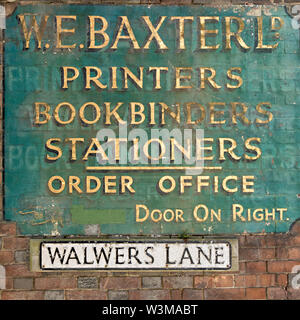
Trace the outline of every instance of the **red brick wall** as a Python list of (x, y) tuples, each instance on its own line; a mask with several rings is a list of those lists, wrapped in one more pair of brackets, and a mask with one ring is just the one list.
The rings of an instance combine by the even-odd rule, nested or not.
[(29, 238), (18, 236), (15, 223), (0, 222), (0, 264), (4, 265), (6, 270), (6, 290), (0, 290), (0, 299), (130, 299), (155, 299), (159, 300), (172, 299), (288, 299), (300, 299), (300, 289), (293, 289), (290, 283), (293, 276), (292, 271), (294, 266), (300, 265), (300, 222), (296, 223), (288, 234), (244, 235), (237, 236), (239, 243), (239, 258), (240, 264), (238, 272), (230, 273), (187, 272), (165, 273), (145, 273), (129, 272), (125, 273), (91, 272), (31, 272), (29, 268)]
[[(239, 271), (232, 273), (183, 272), (169, 273), (155, 273), (129, 272), (125, 273), (91, 272), (31, 272), (29, 265), (29, 238), (19, 236), (15, 223), (3, 221), (2, 202), (0, 201), (0, 264), (5, 267), (6, 275), (6, 289), (0, 289), (0, 299), (6, 300), (17, 299), (68, 299), (97, 299), (101, 300), (110, 299), (154, 299), (158, 300), (171, 299), (287, 299), (300, 299), (300, 289), (293, 289), (291, 283), (294, 275), (292, 271), (294, 266), (300, 265), (300, 221), (294, 224), (292, 230), (286, 234), (266, 234), (255, 235), (245, 234), (236, 236), (239, 241)], [(224, 4), (250, 3), (245, 1), (234, 0), (230, 1), (186, 0), (177, 1), (173, 0), (130, 0), (126, 1), (118, 0), (102, 0), (103, 3), (129, 3), (134, 4), (145, 3), (178, 4), (205, 4), (212, 3)], [(252, 3), (284, 3), (281, 1), (261, 1), (257, 0)], [(11, 12), (16, 2), (6, 4), (7, 10)], [(96, 1), (81, 1), (85, 3), (91, 2), (101, 3), (101, 0)], [(0, 53), (2, 57), (2, 42), (0, 42)], [(29, 3), (30, 1), (21, 1), (21, 3)], [(0, 119), (2, 122), (2, 112), (0, 112)], [(35, 3), (39, 1), (31, 1)]]

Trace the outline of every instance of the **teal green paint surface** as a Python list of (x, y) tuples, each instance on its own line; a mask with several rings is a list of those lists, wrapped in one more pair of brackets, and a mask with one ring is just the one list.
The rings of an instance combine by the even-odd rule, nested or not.
[[(5, 219), (18, 222), (21, 233), (31, 235), (84, 235), (85, 224), (100, 224), (101, 234), (133, 234), (137, 235), (182, 234), (230, 234), (246, 232), (287, 232), (291, 224), (300, 217), (299, 205), (300, 133), (299, 82), (300, 78), (299, 31), (292, 28), (291, 19), (282, 7), (270, 9), (271, 15), (280, 17), (285, 21), (278, 39), (273, 35), (278, 31), (270, 31), (270, 16), (262, 11), (265, 44), (279, 43), (277, 48), (271, 52), (255, 50), (255, 18), (247, 7), (233, 7), (227, 10), (201, 7), (137, 6), (44, 5), (33, 6), (19, 6), (7, 20), (5, 35), (4, 71), (5, 79)], [(63, 144), (63, 157), (52, 163), (45, 162), (45, 143), (50, 138), (83, 137), (87, 139), (94, 137), (100, 129), (111, 128), (117, 132), (117, 124), (113, 122), (111, 126), (103, 126), (104, 111), (98, 124), (83, 127), (77, 119), (71, 124), (60, 127), (51, 120), (47, 125), (33, 126), (34, 116), (33, 104), (38, 101), (48, 103), (52, 109), (60, 102), (67, 101), (78, 110), (87, 101), (96, 102), (102, 109), (104, 102), (111, 102), (114, 106), (119, 100), (126, 105), (132, 101), (143, 103), (146, 108), (148, 102), (165, 102), (169, 107), (176, 103), (199, 102), (207, 108), (209, 102), (226, 102), (224, 119), (229, 119), (228, 105), (233, 101), (244, 102), (248, 107), (247, 117), (252, 121), (257, 117), (255, 106), (261, 102), (270, 102), (273, 119), (268, 125), (259, 126), (227, 123), (221, 126), (208, 126), (207, 121), (192, 128), (204, 129), (204, 136), (214, 138), (226, 137), (235, 139), (238, 143), (236, 154), (243, 154), (243, 141), (250, 137), (261, 137), (262, 156), (255, 162), (235, 161), (230, 160), (205, 162), (206, 166), (222, 166), (222, 171), (204, 171), (202, 175), (225, 177), (231, 175), (255, 175), (255, 192), (251, 194), (235, 193), (229, 194), (222, 191), (216, 194), (209, 188), (198, 194), (194, 185), (183, 194), (179, 194), (178, 187), (171, 194), (161, 195), (156, 189), (158, 180), (168, 174), (177, 180), (185, 171), (129, 172), (87, 172), (85, 166), (99, 166), (94, 156), (86, 162), (81, 160), (69, 162), (68, 144)], [(96, 66), (102, 69), (103, 84), (109, 80), (108, 67), (126, 67), (135, 72), (138, 66), (177, 67), (210, 67), (216, 70), (216, 82), (223, 87), (217, 91), (209, 87), (202, 90), (195, 87), (188, 90), (174, 91), (171, 75), (162, 75), (163, 90), (153, 90), (153, 77), (145, 74), (144, 87), (141, 91), (129, 82), (129, 90), (83, 90), (83, 74), (65, 90), (61, 90), (61, 76), (60, 69), (63, 65), (80, 68), (87, 66)], [(149, 16), (154, 26), (158, 23), (160, 15), (168, 17), (158, 32), (169, 50), (158, 51), (154, 39), (149, 50), (132, 51), (128, 41), (121, 41), (116, 51), (106, 49), (91, 51), (79, 48), (79, 43), (87, 47), (88, 15), (104, 16), (109, 23), (108, 36), (113, 40), (119, 16), (128, 16), (138, 43), (142, 47), (148, 34), (147, 28), (141, 21), (141, 16)], [(70, 175), (78, 176), (83, 180), (88, 174), (99, 177), (129, 175), (133, 177), (135, 194), (118, 194), (104, 195), (101, 191), (90, 195), (64, 192), (54, 196), (47, 188), (47, 180), (54, 175), (62, 176), (65, 180)], [(35, 50), (35, 37), (31, 37), (30, 48), (23, 51), (23, 38), (17, 15), (26, 13), (42, 15), (48, 14), (49, 18), (42, 43), (43, 50)], [(226, 16), (242, 17), (246, 25), (242, 36), (251, 49), (244, 53), (232, 42), (232, 50), (224, 50), (221, 20)], [(287, 208), (283, 221), (232, 221), (231, 207), (233, 203), (243, 205), (245, 209), (268, 208)], [(180, 209), (184, 211), (185, 222), (155, 222), (148, 220), (142, 223), (135, 222), (135, 204), (142, 204), (152, 209)], [(207, 23), (207, 29), (219, 29), (216, 37), (207, 37), (207, 45), (221, 44), (217, 51), (197, 51), (197, 16), (220, 16), (220, 23)], [(76, 49), (65, 50), (55, 49), (55, 15), (77, 15), (76, 22), (70, 20), (63, 23), (63, 29), (76, 29), (76, 33), (63, 36), (63, 44), (77, 43)], [(175, 23), (170, 21), (170, 16), (194, 16), (194, 23), (185, 25), (185, 40), (186, 50), (176, 50), (176, 34)], [(222, 210), (222, 221), (196, 222), (192, 211), (198, 204), (204, 204), (209, 208)], [(225, 88), (227, 68), (242, 67), (243, 86), (231, 92)], [(152, 126), (160, 129), (191, 128), (185, 124), (179, 125), (167, 117), (167, 122), (164, 127)], [(77, 153), (79, 158), (88, 144), (78, 145)], [(127, 107), (120, 110), (119, 115), (125, 119), (129, 112)], [(145, 124), (129, 128), (140, 128), (150, 132), (150, 127)], [(191, 80), (196, 83), (196, 71)], [(213, 154), (218, 154), (214, 143)], [(49, 49), (44, 48), (46, 43), (50, 45)]]

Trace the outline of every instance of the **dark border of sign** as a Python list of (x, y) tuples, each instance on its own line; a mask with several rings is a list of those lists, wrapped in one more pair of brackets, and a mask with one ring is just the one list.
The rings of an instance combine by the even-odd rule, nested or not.
[(92, 270), (99, 271), (97, 270), (106, 271), (106, 270), (113, 271), (124, 271), (122, 270), (131, 271), (139, 271), (143, 270), (147, 271), (158, 270), (170, 271), (179, 270), (177, 271), (184, 270), (228, 270), (232, 268), (232, 247), (230, 242), (226, 240), (222, 241), (213, 241), (215, 240), (207, 241), (197, 241), (193, 240), (185, 243), (224, 243), (229, 244), (229, 267), (225, 268), (154, 268), (156, 267), (150, 268), (97, 268), (93, 267), (79, 268), (42, 268), (42, 251), (41, 249), (43, 244), (69, 243), (129, 243), (184, 243), (186, 242), (176, 240), (172, 241), (168, 240), (167, 241), (161, 240), (151, 240), (153, 241), (148, 240), (140, 241), (142, 240), (132, 241), (117, 240), (107, 241), (109, 240), (103, 241), (92, 240), (90, 241), (82, 241), (73, 239), (75, 240), (73, 241), (68, 240), (64, 241), (41, 241), (39, 251), (39, 265), (41, 270), (54, 270), (73, 271)]

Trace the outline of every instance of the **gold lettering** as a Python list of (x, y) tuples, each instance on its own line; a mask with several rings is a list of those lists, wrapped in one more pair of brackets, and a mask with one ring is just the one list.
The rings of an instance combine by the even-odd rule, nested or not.
[(118, 102), (117, 106), (112, 110), (110, 110), (111, 103), (109, 102), (105, 102), (106, 112), (106, 117), (105, 124), (111, 124), (111, 118), (113, 115), (118, 122), (119, 123), (125, 124), (127, 122), (123, 120), (122, 120), (117, 112), (117, 111), (123, 104), (123, 102)]
[(277, 48), (278, 44), (279, 43), (277, 43), (273, 45), (267, 45), (263, 44), (263, 17), (257, 17), (257, 23), (258, 33), (257, 39), (258, 41), (256, 49), (268, 50)]
[[(231, 157), (232, 159), (236, 160), (240, 160), (241, 158), (241, 157), (236, 155), (233, 151), (237, 146), (237, 144), (235, 140), (230, 138), (219, 138), (219, 160), (226, 160), (225, 155), (225, 153), (228, 153)], [(225, 142), (229, 142), (231, 143), (231, 147), (225, 148)]]
[[(248, 108), (244, 103), (238, 102), (231, 102), (232, 114), (232, 122), (233, 124), (237, 124), (237, 117), (239, 117), (242, 121), (244, 125), (250, 125), (251, 123), (245, 115), (248, 109)], [(237, 106), (243, 107), (241, 112), (237, 112)]]
[[(100, 108), (96, 103), (92, 102), (88, 102), (81, 106), (81, 107), (79, 111), (80, 120), (86, 124), (90, 124), (88, 125), (95, 124), (99, 120), (101, 116), (101, 112)], [(85, 110), (87, 106), (92, 106), (94, 109), (96, 114), (94, 119), (92, 120), (90, 120), (86, 119), (85, 114)]]
[(242, 69), (237, 67), (231, 67), (227, 72), (227, 77), (232, 80), (237, 81), (237, 83), (236, 85), (232, 85), (227, 83), (226, 86), (229, 89), (236, 89), (242, 86), (243, 82), (243, 80), (241, 76), (236, 75), (232, 74), (232, 71), (237, 71), (235, 72), (241, 73)]
[[(64, 179), (60, 176), (52, 176), (48, 181), (48, 189), (53, 193), (57, 194), (61, 193), (64, 189), (65, 187), (65, 183)], [(61, 181), (60, 182), (60, 187), (59, 189), (55, 189), (53, 186), (54, 179), (55, 180)]]
[[(100, 154), (103, 160), (109, 160), (102, 147), (100, 143), (96, 138), (91, 138), (92, 141), (82, 160), (87, 161), (90, 154), (96, 155), (94, 154)], [(93, 150), (94, 147), (98, 148), (96, 149), (98, 150)]]
[(55, 161), (61, 157), (62, 155), (62, 151), (60, 147), (51, 144), (54, 142), (61, 142), (61, 139), (59, 138), (49, 138), (46, 143), (46, 148), (50, 151), (55, 152), (58, 154), (55, 156), (51, 157), (51, 156), (47, 154), (46, 157), (46, 159), (51, 161)]
[[(102, 84), (98, 79), (102, 76), (102, 72), (100, 68), (96, 67), (89, 66), (85, 67), (85, 73), (86, 81), (85, 79), (86, 86), (85, 84), (85, 89), (91, 89), (91, 82), (92, 82), (98, 87), (101, 89), (103, 89), (107, 88), (107, 85)], [(96, 71), (96, 75), (92, 77), (91, 75), (91, 71)]]
[(193, 21), (194, 19), (195, 18), (191, 16), (187, 16), (181, 17), (173, 16), (172, 18), (171, 16), (171, 21), (176, 21), (177, 19), (178, 23), (178, 44), (179, 44), (178, 49), (183, 50), (187, 49), (186, 48), (185, 46), (184, 33), (185, 21)]
[(65, 142), (69, 142), (70, 140), (71, 144), (71, 156), (70, 160), (72, 161), (76, 161), (77, 159), (76, 146), (77, 142), (84, 142), (84, 138), (67, 138), (66, 137)]
[[(233, 38), (236, 40), (240, 47), (246, 50), (250, 49), (250, 48), (244, 41), (241, 36), (241, 34), (244, 29), (244, 23), (242, 19), (238, 17), (230, 16), (232, 17), (225, 17), (225, 30), (226, 28), (225, 37), (225, 49), (232, 49), (231, 44), (231, 38)], [(238, 26), (238, 31), (236, 32), (232, 32), (231, 29), (231, 24), (232, 20), (236, 22)]]
[(62, 19), (70, 19), (75, 20), (78, 18), (75, 16), (71, 16), (67, 15), (69, 16), (56, 16), (56, 31), (57, 35), (56, 40), (56, 47), (59, 48), (75, 48), (76, 46), (76, 44), (68, 45), (63, 45), (62, 42), (62, 33), (75, 33), (75, 29), (62, 29)]
[(220, 45), (218, 44), (214, 46), (210, 46), (206, 45), (206, 36), (207, 34), (211, 36), (212, 35), (216, 36), (217, 35), (219, 31), (218, 29), (214, 30), (209, 30), (205, 29), (206, 27), (206, 21), (213, 21), (217, 22), (219, 21), (219, 17), (217, 16), (201, 16), (199, 17), (200, 27), (200, 49), (205, 50), (214, 50), (218, 49)]
[(133, 80), (136, 85), (140, 88), (142, 89), (143, 87), (143, 71), (144, 67), (139, 67), (139, 78), (132, 73), (127, 67), (122, 67), (122, 68), (124, 72), (124, 88), (127, 89), (128, 89), (128, 77), (132, 80)]
[(255, 141), (259, 143), (261, 142), (261, 138), (255, 137), (251, 138), (248, 138), (245, 142), (245, 147), (246, 151), (253, 152), (251, 153), (255, 152), (256, 154), (255, 156), (251, 157), (249, 155), (245, 154), (244, 156), (246, 160), (250, 160), (252, 161), (256, 160), (261, 157), (262, 152), (260, 148), (252, 145), (251, 144), (252, 141)]
[[(57, 123), (62, 124), (60, 125), (65, 125), (70, 123), (73, 122), (74, 119), (76, 115), (76, 111), (73, 105), (67, 102), (63, 102), (59, 104), (58, 104), (54, 110), (53, 115), (53, 116)], [(68, 120), (63, 121), (60, 117), (59, 112), (61, 107), (63, 107), (64, 106), (68, 108), (70, 112), (70, 116)]]
[[(75, 67), (64, 66), (62, 67), (63, 75), (62, 80), (63, 84), (62, 87), (63, 89), (67, 89), (68, 87), (68, 82), (74, 81), (74, 80), (78, 78), (79, 74), (79, 70)], [(68, 77), (68, 73), (69, 71), (73, 71), (73, 75), (72, 77)]]
[[(135, 124), (135, 125), (143, 123), (145, 119), (144, 110), (145, 108), (143, 104), (136, 102), (132, 102), (130, 103), (131, 115), (131, 124)], [(138, 115), (140, 118), (139, 122), (138, 120), (137, 122), (136, 118)], [(136, 107), (139, 107), (139, 110), (136, 110)]]
[[(214, 89), (218, 89), (222, 87), (220, 86), (213, 80), (216, 75), (216, 72), (214, 68), (202, 67), (200, 69), (199, 67), (200, 74), (200, 78), (201, 82), (200, 87), (201, 89), (205, 89), (205, 82), (207, 81)], [(206, 71), (208, 71), (210, 72), (210, 76), (206, 77)]]
[[(35, 102), (35, 119), (34, 124), (38, 125), (45, 124), (51, 119), (51, 117), (49, 113), (50, 109), (50, 107), (47, 103), (41, 102)], [(41, 116), (42, 115), (44, 116), (44, 120), (40, 120)], [(42, 111), (40, 110), (42, 106), (43, 107), (46, 108)]]
[(25, 19), (24, 14), (22, 14), (17, 16), (20, 21), (22, 28), (25, 42), (24, 45), (24, 49), (28, 49), (32, 32), (34, 30), (38, 45), (37, 46), (40, 50), (41, 48), (41, 44), (42, 38), (46, 28), (47, 21), (49, 17), (50, 16), (44, 15), (46, 16), (42, 16), (40, 26), (38, 26), (35, 15), (33, 15), (30, 22), (29, 29), (27, 27)]
[[(111, 49), (117, 49), (118, 44), (120, 39), (125, 39), (125, 40), (129, 39), (130, 40), (132, 44), (134, 49), (140, 49), (140, 47), (136, 39), (131, 26), (128, 20), (127, 16), (120, 16), (121, 20), (121, 23), (114, 42), (112, 46), (111, 45)], [(121, 35), (124, 28), (125, 27), (128, 34), (129, 35)]]
[[(188, 89), (192, 88), (192, 85), (181, 85), (181, 80), (190, 80), (192, 76), (192, 73), (193, 69), (189, 67), (190, 68), (181, 68), (177, 67), (179, 68), (175, 68), (175, 89)], [(188, 75), (182, 75), (181, 73), (182, 71), (186, 72), (190, 72), (189, 73)]]
[(167, 16), (161, 16), (159, 21), (156, 27), (155, 28), (150, 20), (149, 16), (142, 16), (142, 17), (146, 23), (147, 26), (151, 32), (143, 48), (144, 49), (149, 49), (150, 44), (153, 39), (155, 39), (157, 43), (159, 49), (168, 49), (168, 48), (164, 43), (158, 33), (159, 28), (160, 28), (164, 21), (166, 17)]
[[(99, 49), (103, 48), (107, 46), (109, 42), (109, 37), (107, 33), (105, 32), (108, 26), (108, 22), (107, 21), (104, 17), (100, 16), (88, 16), (89, 20), (90, 28), (90, 38), (89, 49)], [(98, 45), (95, 44), (95, 36), (96, 34), (100, 34), (103, 38), (103, 43)], [(102, 24), (102, 28), (99, 30), (95, 30), (95, 20), (101, 20)]]
[(260, 124), (266, 124), (272, 121), (273, 117), (273, 115), (270, 111), (266, 110), (265, 110), (261, 107), (264, 106), (269, 109), (271, 108), (271, 104), (268, 102), (260, 102), (256, 107), (256, 111), (261, 114), (264, 115), (268, 116), (268, 119), (266, 120), (257, 119), (256, 118), (255, 123)]
[(154, 71), (154, 89), (161, 89), (161, 71), (168, 71), (168, 67), (149, 67), (148, 71), (150, 72)]

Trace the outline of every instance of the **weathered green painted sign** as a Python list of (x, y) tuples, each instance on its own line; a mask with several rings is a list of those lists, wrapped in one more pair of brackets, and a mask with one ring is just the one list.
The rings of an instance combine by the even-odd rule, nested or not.
[(22, 234), (41, 235), (126, 234), (143, 235), (231, 234), (245, 232), (287, 232), (292, 223), (299, 218), (299, 144), (300, 134), (299, 83), (300, 76), (299, 36), (298, 25), (287, 13), (284, 7), (233, 7), (229, 9), (174, 6), (32, 5), (19, 6), (7, 20), (5, 34), (4, 74), (5, 78), (5, 219), (17, 221)]

